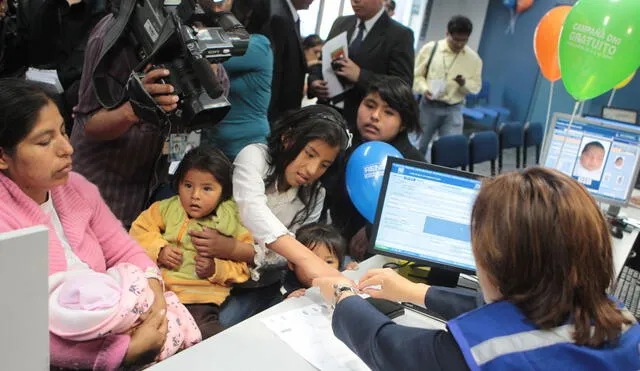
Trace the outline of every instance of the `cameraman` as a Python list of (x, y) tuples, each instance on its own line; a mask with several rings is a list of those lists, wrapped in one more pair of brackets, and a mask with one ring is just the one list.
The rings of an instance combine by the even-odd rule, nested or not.
[[(108, 79), (110, 93), (117, 95), (123, 88), (131, 72), (139, 62), (135, 49), (127, 37), (122, 37), (96, 69), (105, 35), (114, 22), (114, 16), (110, 14), (102, 19), (92, 31), (87, 45), (82, 77), (79, 90), (79, 103), (75, 110), (75, 124), (71, 139), (75, 151), (73, 155), (74, 169), (98, 186), (104, 199), (116, 216), (127, 229), (144, 208), (151, 191), (167, 179), (167, 163), (161, 159), (166, 136), (170, 134), (156, 123), (141, 121), (134, 112), (130, 103), (126, 102), (115, 109), (107, 110), (101, 107), (95, 94), (91, 72)], [(171, 111), (177, 108), (178, 97), (173, 94), (174, 87), (161, 81), (168, 76), (168, 71), (163, 69), (147, 69), (143, 82), (145, 88), (165, 111)], [(229, 81), (222, 66), (211, 65), (224, 89), (224, 94), (228, 95)], [(119, 2), (111, 4), (114, 9), (118, 9)]]

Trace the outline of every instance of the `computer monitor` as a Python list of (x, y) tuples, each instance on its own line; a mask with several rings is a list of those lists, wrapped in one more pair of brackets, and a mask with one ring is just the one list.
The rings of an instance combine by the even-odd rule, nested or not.
[(602, 118), (607, 119), (613, 120), (626, 123), (637, 124), (638, 112), (634, 110), (629, 109), (625, 109), (614, 107), (608, 107), (604, 106), (601, 112)]
[(476, 269), (471, 246), (470, 224), (472, 207), (480, 187), (482, 177), (478, 175), (405, 159), (389, 158), (386, 165), (372, 236), (371, 252), (407, 260), (437, 268), (443, 268), (452, 272), (475, 274)]
[(597, 200), (615, 206), (624, 206), (628, 203), (638, 172), (640, 161), (640, 127), (635, 125), (627, 124), (609, 120), (575, 117), (569, 130), (571, 115), (555, 113), (551, 125), (552, 138), (544, 145), (542, 162), (544, 166), (557, 169), (581, 182)]
[(5, 284), (3, 288), (3, 299), (0, 309), (0, 353), (2, 360), (2, 369), (9, 370), (49, 370), (49, 347), (48, 284), (49, 269), (48, 265), (49, 231), (45, 226), (36, 226), (0, 234), (0, 277)]

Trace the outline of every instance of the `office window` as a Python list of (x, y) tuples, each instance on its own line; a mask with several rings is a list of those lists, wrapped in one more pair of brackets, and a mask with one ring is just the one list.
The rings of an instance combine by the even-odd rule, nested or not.
[[(321, 4), (325, 0), (316, 0), (310, 5), (309, 9), (305, 10), (298, 11), (300, 18), (300, 30), (302, 38), (303, 38), (311, 34), (317, 33), (316, 29), (317, 29), (318, 16)], [(335, 1), (337, 0), (330, 0)]]
[(323, 0), (324, 4), (321, 23), (319, 29), (319, 35), (324, 39), (326, 39), (333, 23), (341, 14), (340, 13), (341, 10), (339, 5), (343, 0)]
[(353, 14), (350, 0), (315, 0), (307, 10), (302, 10), (298, 12), (301, 20), (301, 35), (303, 38), (311, 34), (319, 34), (324, 40), (328, 35), (334, 21), (340, 16)]

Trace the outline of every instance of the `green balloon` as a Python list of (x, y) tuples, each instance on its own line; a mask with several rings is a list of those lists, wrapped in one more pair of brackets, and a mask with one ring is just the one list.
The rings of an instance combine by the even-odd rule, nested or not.
[(559, 41), (559, 62), (563, 82), (568, 92), (577, 100), (587, 100), (602, 94), (611, 89), (640, 67), (640, 0), (580, 0), (575, 4), (564, 22)]

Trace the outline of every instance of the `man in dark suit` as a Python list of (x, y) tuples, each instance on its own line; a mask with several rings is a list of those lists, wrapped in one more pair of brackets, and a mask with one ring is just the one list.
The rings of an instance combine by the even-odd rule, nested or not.
[[(385, 11), (382, 0), (350, 0), (355, 15), (340, 17), (334, 23), (329, 34), (328, 40), (346, 31), (349, 44), (349, 58), (336, 60), (337, 67), (336, 74), (354, 86), (344, 94), (344, 102), (343, 115), (348, 122), (353, 133), (357, 136), (356, 123), (356, 115), (358, 107), (368, 89), (369, 83), (374, 75), (391, 75), (399, 77), (412, 87), (413, 81), (414, 53), (414, 38), (412, 30), (391, 19)], [(326, 100), (329, 93), (325, 82), (322, 77), (312, 73), (309, 78), (310, 95), (315, 96), (322, 100)], [(334, 99), (334, 103), (338, 108), (342, 102), (338, 103)]]
[(303, 94), (304, 79), (307, 71), (306, 62), (301, 44), (300, 31), (300, 20), (296, 10), (308, 9), (313, 0), (270, 0), (271, 13), (268, 34), (271, 40), (274, 53), (274, 65), (272, 83), (272, 92), (269, 110), (269, 119), (271, 123), (280, 117), (285, 111), (300, 108)]

